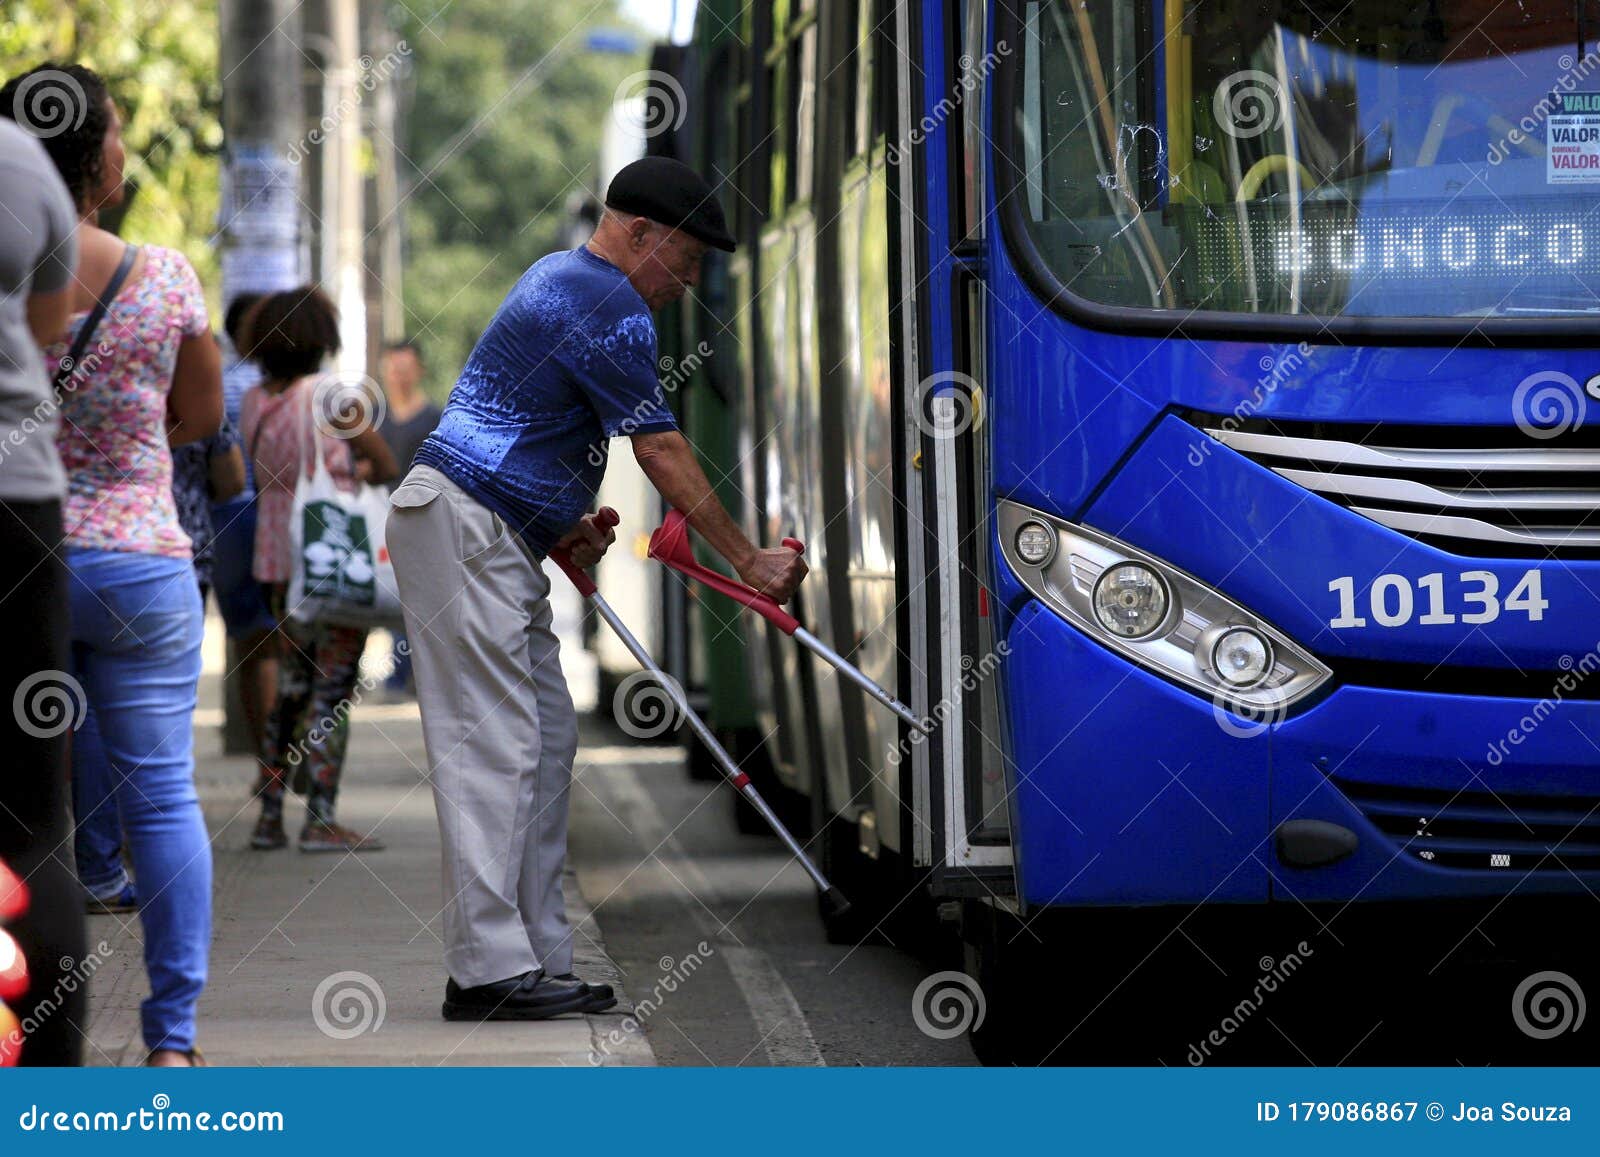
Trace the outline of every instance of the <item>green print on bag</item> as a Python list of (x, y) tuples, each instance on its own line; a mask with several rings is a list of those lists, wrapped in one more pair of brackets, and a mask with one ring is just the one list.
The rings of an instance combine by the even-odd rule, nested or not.
[(333, 599), (356, 605), (371, 606), (376, 599), (376, 574), (366, 518), (329, 501), (310, 501), (303, 506), (303, 548), (300, 563), (303, 569), (306, 596)]

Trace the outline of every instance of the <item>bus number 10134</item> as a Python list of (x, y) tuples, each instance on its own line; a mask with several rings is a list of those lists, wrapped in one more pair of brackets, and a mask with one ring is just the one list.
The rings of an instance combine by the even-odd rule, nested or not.
[[(1365, 603), (1372, 622), (1383, 627), (1401, 627), (1415, 620), (1419, 625), (1482, 624), (1496, 621), (1503, 613), (1523, 612), (1530, 621), (1540, 621), (1549, 604), (1541, 594), (1541, 571), (1530, 568), (1502, 601), (1499, 592), (1499, 577), (1487, 570), (1466, 571), (1454, 576), (1449, 585), (1455, 597), (1448, 598), (1446, 574), (1438, 571), (1413, 580), (1408, 576), (1390, 573), (1377, 576), (1367, 588)], [(1345, 576), (1332, 579), (1327, 589), (1338, 597), (1338, 614), (1328, 621), (1332, 629), (1367, 627), (1369, 618), (1357, 613), (1357, 595), (1354, 577)], [(1447, 610), (1447, 603), (1453, 603), (1457, 610)]]

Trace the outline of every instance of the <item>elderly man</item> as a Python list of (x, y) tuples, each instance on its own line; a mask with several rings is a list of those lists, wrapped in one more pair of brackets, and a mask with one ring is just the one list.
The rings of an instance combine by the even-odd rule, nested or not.
[(578, 738), (572, 703), (561, 672), (541, 562), (553, 547), (567, 547), (577, 566), (592, 566), (615, 538), (586, 514), (603, 475), (609, 438), (627, 435), (645, 475), (749, 584), (785, 602), (806, 574), (795, 551), (754, 547), (722, 506), (674, 419), (656, 375), (656, 331), (650, 314), (696, 286), (706, 246), (735, 249), (713, 191), (696, 172), (669, 158), (645, 158), (619, 171), (607, 192), (605, 213), (587, 245), (540, 259), (521, 277), (478, 342), (410, 473), (393, 495), (387, 533), (404, 607), (443, 848), (446, 1020), (528, 1020), (608, 1008), (616, 1001), (609, 986), (588, 984), (572, 974), (572, 943), (562, 892), (568, 789)]

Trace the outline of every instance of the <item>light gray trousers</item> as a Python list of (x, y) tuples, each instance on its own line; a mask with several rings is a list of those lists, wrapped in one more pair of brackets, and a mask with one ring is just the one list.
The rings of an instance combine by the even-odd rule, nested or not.
[(445, 965), (463, 988), (505, 979), (542, 966), (552, 976), (571, 971), (572, 944), (562, 891), (571, 771), (577, 745), (577, 720), (561, 670), (548, 599), (549, 582), (537, 560), (499, 518), (434, 469), (418, 464), (392, 495), (386, 533), (405, 616), (443, 852)]

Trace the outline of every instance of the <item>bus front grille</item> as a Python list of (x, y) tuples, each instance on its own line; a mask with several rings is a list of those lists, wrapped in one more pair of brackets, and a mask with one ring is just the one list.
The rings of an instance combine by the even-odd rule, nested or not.
[(1436, 866), (1539, 873), (1600, 870), (1600, 796), (1515, 794), (1369, 785), (1330, 776), (1332, 783), (1407, 855)]
[(1458, 554), (1487, 557), (1600, 558), (1600, 448), (1587, 429), (1560, 438), (1538, 442), (1516, 429), (1301, 423), (1227, 419), (1199, 413), (1189, 419), (1211, 437), (1288, 480), (1383, 525)]

